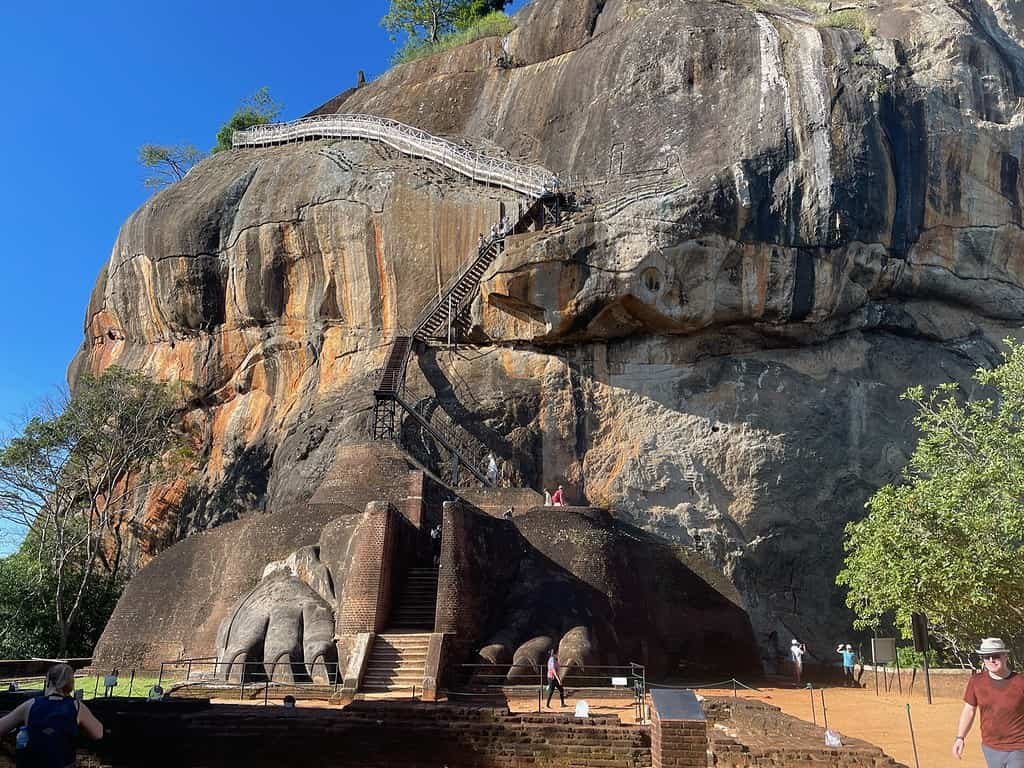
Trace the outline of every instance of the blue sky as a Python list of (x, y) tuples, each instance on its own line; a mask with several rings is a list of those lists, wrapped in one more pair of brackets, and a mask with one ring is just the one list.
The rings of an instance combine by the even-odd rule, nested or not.
[(121, 222), (148, 197), (137, 161), (137, 148), (144, 143), (192, 143), (204, 150), (213, 145), (215, 133), (242, 99), (265, 85), (285, 108), (282, 119), (296, 118), (353, 84), (360, 68), (370, 79), (386, 70), (394, 46), (378, 23), (387, 8), (387, 0), (307, 0), (303, 3), (228, 0), (213, 4), (195, 0), (71, 3), (41, 1), (0, 5), (0, 60), (6, 107), (0, 125), (0, 207), (4, 218), (0, 295), (3, 347), (0, 368), (0, 430), (63, 385), (67, 366), (81, 342), (84, 311), (97, 274), (108, 257)]

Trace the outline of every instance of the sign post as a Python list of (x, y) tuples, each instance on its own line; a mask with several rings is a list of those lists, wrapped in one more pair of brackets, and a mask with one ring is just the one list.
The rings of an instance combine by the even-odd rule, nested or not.
[(872, 661), (874, 668), (875, 683), (876, 695), (878, 695), (878, 666), (883, 664), (883, 670), (885, 664), (896, 659), (896, 639), (891, 637), (885, 638), (875, 637), (871, 639), (871, 645)]
[(923, 661), (922, 666), (925, 679), (925, 683), (927, 702), (932, 705), (932, 697), (927, 654), (928, 648), (928, 627), (927, 618), (924, 613), (914, 613), (911, 618), (912, 630), (915, 651), (922, 653), (922, 657)]

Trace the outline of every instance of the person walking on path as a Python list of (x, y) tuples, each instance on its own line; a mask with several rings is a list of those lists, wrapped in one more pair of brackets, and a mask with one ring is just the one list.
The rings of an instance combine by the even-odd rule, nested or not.
[(564, 505), (564, 490), (562, 485), (558, 485), (558, 486), (555, 492), (552, 496), (552, 506), (560, 507)]
[(20, 732), (17, 741), (19, 757), (18, 763), (41, 768), (72, 768), (76, 765), (75, 737), (79, 728), (95, 741), (103, 737), (103, 727), (84, 703), (75, 700), (73, 694), (75, 685), (73, 668), (66, 664), (56, 664), (48, 670), (43, 695), (27, 700), (0, 719), (0, 736), (4, 736), (16, 727), (25, 728), (24, 733)]
[(557, 688), (559, 692), (562, 707), (566, 707), (565, 698), (565, 693), (562, 681), (562, 676), (556, 650), (552, 649), (550, 652), (547, 667), (547, 707), (550, 708), (553, 692)]
[(802, 687), (803, 656), (806, 652), (806, 646), (795, 638), (791, 641), (790, 652), (790, 660), (793, 672), (793, 679), (795, 687)]
[(1024, 768), (1024, 677), (1012, 671), (1008, 665), (1009, 650), (1001, 638), (983, 638), (977, 653), (981, 657), (984, 670), (970, 678), (964, 695), (964, 706), (961, 712), (952, 749), (953, 755), (960, 760), (977, 711), (981, 714), (981, 747), (988, 768)]
[(844, 687), (857, 687), (856, 685), (854, 672), (856, 657), (851, 645), (847, 643), (845, 645), (841, 643), (837, 647), (835, 651), (841, 655), (844, 677)]

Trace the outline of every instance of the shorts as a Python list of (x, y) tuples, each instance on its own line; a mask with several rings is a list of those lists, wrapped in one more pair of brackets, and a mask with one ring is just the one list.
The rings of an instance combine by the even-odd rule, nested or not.
[(1002, 751), (991, 748), (983, 744), (982, 749), (986, 762), (987, 768), (1024, 768), (1024, 750)]

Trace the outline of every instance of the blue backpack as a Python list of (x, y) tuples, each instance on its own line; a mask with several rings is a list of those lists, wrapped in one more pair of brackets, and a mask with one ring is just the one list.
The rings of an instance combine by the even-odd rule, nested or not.
[(78, 703), (72, 698), (66, 696), (56, 700), (43, 696), (35, 697), (29, 711), (27, 727), (28, 745), (16, 751), (16, 768), (66, 768), (76, 763), (75, 744), (78, 728)]

